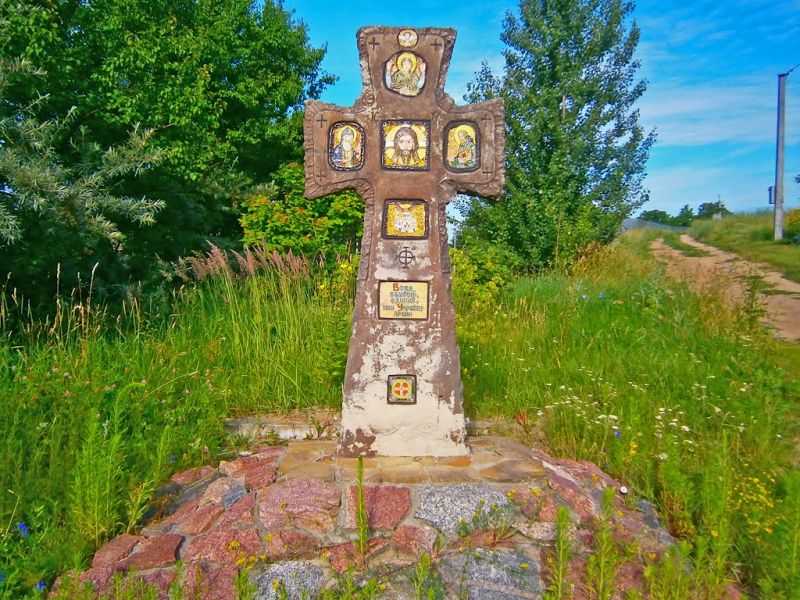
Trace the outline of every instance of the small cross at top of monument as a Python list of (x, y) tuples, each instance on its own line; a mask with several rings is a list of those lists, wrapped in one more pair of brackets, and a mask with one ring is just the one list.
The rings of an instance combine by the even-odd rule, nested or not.
[(443, 90), (456, 35), (454, 29), (364, 27), (357, 34), (364, 91), (352, 108), (306, 101), (305, 130), (306, 196), (313, 198), (346, 188), (356, 189), (364, 198), (366, 208), (359, 279), (345, 382), (340, 453), (344, 455), (457, 455), (466, 453), (460, 362), (454, 327), (445, 207), (457, 191), (496, 197), (504, 185), (504, 133), (502, 99), (460, 107)]

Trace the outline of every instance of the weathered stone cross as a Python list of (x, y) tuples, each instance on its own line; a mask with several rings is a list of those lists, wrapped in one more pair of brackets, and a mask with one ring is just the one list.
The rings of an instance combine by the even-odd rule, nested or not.
[(459, 350), (456, 342), (445, 212), (446, 204), (458, 192), (499, 196), (504, 182), (504, 124), (502, 99), (459, 108), (443, 90), (456, 35), (453, 29), (365, 27), (357, 35), (364, 91), (353, 107), (342, 107), (314, 101), (305, 102), (305, 151), (306, 196), (313, 199), (347, 187), (357, 190), (365, 200), (366, 210), (355, 310), (346, 372), (339, 453), (345, 456), (449, 456), (467, 454)]

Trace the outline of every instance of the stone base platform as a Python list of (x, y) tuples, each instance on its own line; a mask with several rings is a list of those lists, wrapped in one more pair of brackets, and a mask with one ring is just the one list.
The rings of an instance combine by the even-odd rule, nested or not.
[[(98, 549), (88, 570), (61, 577), (50, 596), (74, 598), (82, 586), (90, 586), (98, 596), (111, 594), (113, 587), (154, 586), (159, 598), (170, 598), (170, 589), (181, 585), (184, 598), (234, 600), (245, 587), (252, 598), (314, 598), (351, 580), (361, 584), (372, 579), (380, 598), (417, 598), (415, 584), (442, 591), (447, 598), (494, 599), (541, 599), (552, 578), (557, 511), (562, 505), (570, 514), (569, 538), (574, 549), (567, 576), (576, 598), (585, 597), (585, 567), (601, 517), (603, 489), (614, 490), (612, 526), (616, 539), (636, 551), (620, 564), (615, 585), (622, 598), (626, 589), (642, 589), (642, 569), (673, 542), (648, 503), (631, 501), (624, 487), (591, 463), (556, 459), (504, 437), (474, 437), (469, 440), (471, 456), (448, 458), (364, 458), (364, 506), (369, 528), (368, 546), (363, 554), (358, 548), (356, 460), (336, 456), (336, 441), (299, 441), (240, 454), (235, 460), (179, 472), (160, 490), (161, 510), (139, 532), (122, 534)], [(430, 556), (429, 576), (422, 578), (420, 567), (426, 563)]]

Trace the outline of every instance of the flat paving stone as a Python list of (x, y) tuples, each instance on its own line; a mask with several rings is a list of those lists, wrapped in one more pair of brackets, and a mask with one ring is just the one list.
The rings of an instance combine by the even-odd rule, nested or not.
[(292, 479), (314, 479), (327, 482), (331, 482), (335, 481), (335, 470), (333, 464), (329, 462), (325, 463), (305, 463), (299, 466), (296, 466), (287, 471), (279, 470), (279, 477), (278, 481), (286, 481)]
[(544, 476), (544, 468), (540, 460), (533, 458), (527, 459), (514, 459), (501, 461), (492, 466), (480, 470), (480, 476), (489, 481), (506, 482), (518, 482), (525, 481)]
[(406, 467), (388, 468), (380, 468), (377, 477), (378, 481), (385, 483), (423, 483), (429, 480), (427, 474), (421, 465), (410, 465)]
[(256, 600), (277, 600), (285, 596), (288, 600), (301, 600), (311, 598), (316, 598), (326, 581), (325, 575), (321, 567), (309, 561), (286, 561), (272, 564), (262, 573), (254, 578), (254, 583), (257, 587)]
[(460, 521), (470, 523), (483, 500), (483, 512), (488, 510), (493, 502), (502, 507), (509, 503), (508, 499), (500, 490), (484, 484), (446, 484), (442, 485), (424, 485), (418, 489), (419, 505), (414, 514), (415, 517), (428, 521), (443, 531), (450, 533), (457, 531)]

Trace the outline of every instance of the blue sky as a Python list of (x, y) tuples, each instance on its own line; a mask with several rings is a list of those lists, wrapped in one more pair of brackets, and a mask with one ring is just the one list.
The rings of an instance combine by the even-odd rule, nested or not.
[[(696, 209), (700, 203), (721, 199), (730, 210), (739, 211), (767, 208), (767, 190), (775, 178), (777, 75), (800, 63), (800, 0), (750, 0), (665, 2), (638, 0), (634, 16), (642, 32), (637, 55), (642, 64), (640, 73), (650, 84), (639, 105), (643, 126), (657, 131), (658, 139), (648, 162), (646, 186), (650, 191), (650, 200), (643, 209), (662, 209), (674, 214), (686, 203)], [(461, 105), (467, 84), (484, 59), (500, 74), (503, 66), (503, 46), (499, 39), (505, 12), (517, 12), (518, 2), (511, 0), (489, 0), (473, 3), (435, 0), (394, 2), (354, 1), (324, 4), (316, 0), (284, 0), (284, 6), (305, 22), (313, 45), (327, 44), (327, 54), (322, 66), (340, 79), (323, 94), (322, 100), (350, 106), (360, 93), (361, 84), (355, 35), (358, 28), (367, 25), (447, 26), (459, 31), (446, 90)], [(787, 78), (785, 198), (787, 207), (800, 206), (800, 185), (793, 180), (800, 171), (800, 67)]]

